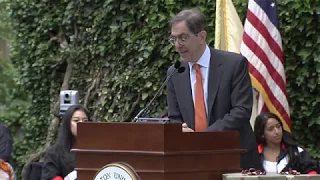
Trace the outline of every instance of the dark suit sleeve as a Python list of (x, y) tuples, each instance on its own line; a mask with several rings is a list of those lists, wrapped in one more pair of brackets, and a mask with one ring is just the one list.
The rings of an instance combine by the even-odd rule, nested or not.
[(229, 113), (225, 115), (222, 119), (218, 119), (217, 121), (207, 128), (207, 131), (217, 131), (232, 130), (236, 130), (240, 129), (242, 125), (247, 125), (250, 120), (253, 102), (253, 97), (251, 80), (248, 71), (248, 63), (246, 59), (242, 56), (242, 58), (237, 61), (236, 69), (235, 67), (233, 77), (232, 79), (231, 102), (232, 107)]
[(61, 169), (59, 161), (59, 158), (55, 149), (55, 146), (54, 146), (50, 148), (49, 149), (46, 153), (44, 159), (44, 161), (41, 174), (41, 180), (51, 180), (58, 176), (61, 176)]
[(9, 162), (10, 160), (12, 149), (12, 144), (13, 144), (11, 132), (10, 132), (9, 128), (6, 127), (2, 125), (0, 125), (0, 159), (5, 160), (3, 161)]
[[(174, 86), (172, 80), (173, 79), (170, 79), (167, 84), (167, 92), (166, 92), (168, 108), (168, 118), (169, 118), (171, 122), (178, 123), (182, 123), (182, 117), (177, 100), (176, 95), (176, 91), (175, 93)], [(167, 76), (174, 70), (172, 66), (168, 69), (167, 74)]]

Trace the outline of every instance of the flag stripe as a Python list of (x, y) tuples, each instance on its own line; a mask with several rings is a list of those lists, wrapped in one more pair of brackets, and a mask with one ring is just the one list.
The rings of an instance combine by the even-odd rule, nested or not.
[[(268, 46), (266, 41), (265, 39), (253, 25), (248, 21), (247, 21), (245, 29), (246, 34), (253, 40), (254, 39), (259, 39), (256, 42), (261, 48), (265, 53), (269, 59), (274, 59), (274, 61), (269, 61), (272, 65), (274, 69), (284, 68), (283, 67), (283, 65), (280, 60), (270, 48), (270, 46)], [(282, 79), (285, 85), (285, 74), (282, 72), (278, 72)]]
[(249, 69), (250, 74), (253, 86), (256, 88), (259, 93), (258, 105), (257, 109), (259, 112), (264, 111), (269, 111), (275, 113), (282, 121), (285, 129), (290, 132), (290, 127), (291, 127), (289, 106), (287, 98), (285, 73), (284, 68), (284, 59), (282, 47), (282, 42), (280, 33), (278, 29), (278, 20), (275, 0), (249, 0), (247, 15), (244, 28), (243, 40), (241, 44), (240, 53), (248, 59)]
[[(286, 88), (285, 81), (284, 83), (283, 79), (276, 69), (273, 66), (269, 60), (270, 59), (260, 46), (252, 39), (248, 35), (245, 31), (244, 33), (243, 40), (250, 50), (253, 51), (256, 56), (259, 57), (259, 58), (264, 65), (265, 65), (266, 70), (265, 74), (266, 73), (270, 74), (268, 76), (272, 77), (275, 82), (273, 83), (276, 84), (280, 87), (280, 89), (284, 94), (286, 97), (286, 92), (284, 91)], [(259, 63), (259, 60), (257, 60), (257, 63)], [(256, 68), (259, 69), (261, 68)], [(262, 67), (261, 65), (260, 67)], [(275, 83), (276, 82), (278, 83)]]
[[(249, 66), (252, 70), (252, 72), (251, 74), (258, 79), (259, 79), (259, 83), (265, 88), (263, 88), (265, 92), (265, 93), (269, 100), (280, 113), (285, 115), (284, 119), (290, 118), (287, 115), (286, 111), (279, 101), (275, 98), (274, 94), (272, 93), (270, 89), (267, 85), (266, 81), (260, 73), (260, 72), (255, 69), (250, 63)], [(260, 87), (256, 87), (257, 89)], [(288, 121), (287, 124), (289, 124)], [(266, 100), (265, 101), (266, 103)]]
[[(279, 24), (274, 22), (276, 21), (277, 22), (279, 21), (277, 19), (269, 19), (271, 18), (267, 15), (271, 13), (269, 13), (259, 7), (256, 1), (252, 1), (250, 0), (249, 3), (248, 8), (254, 16), (258, 18), (259, 21), (267, 27), (269, 32), (275, 40), (281, 48), (279, 49), (282, 49), (281, 36), (277, 36), (277, 34), (281, 34), (280, 33), (278, 29), (278, 26), (274, 24)], [(272, 13), (276, 13), (276, 11), (275, 11)], [(270, 0), (266, 0), (269, 1), (270, 4)], [(274, 16), (270, 16), (272, 17), (274, 18)]]
[(258, 18), (249, 10), (248, 11), (248, 15), (250, 16), (247, 16), (248, 21), (252, 23), (250, 24), (254, 24), (257, 25), (258, 23), (258, 26), (255, 26), (255, 27), (265, 39), (266, 39), (267, 43), (272, 50), (281, 61), (283, 63), (284, 63), (284, 59), (282, 53), (281, 47), (278, 45), (277, 41), (274, 40), (269, 33), (267, 28), (261, 23), (260, 22)]
[[(250, 73), (255, 76), (257, 77), (257, 79), (261, 80), (261, 83), (265, 89), (266, 92), (269, 97), (272, 97), (272, 100), (274, 100), (274, 103), (279, 104), (279, 105), (288, 109), (288, 105), (286, 102), (285, 96), (282, 91), (280, 87), (275, 83), (274, 79), (270, 78), (266, 79), (262, 74), (266, 75), (264, 76), (266, 77), (270, 77), (270, 76), (267, 71), (267, 68), (261, 63), (259, 63), (259, 59), (245, 44), (243, 45), (242, 45), (241, 49), (242, 53), (244, 50), (249, 58), (250, 56), (251, 61), (249, 61), (249, 65)], [(285, 111), (288, 113), (290, 112)]]
[[(269, 111), (274, 113), (279, 117), (282, 122), (284, 126), (284, 129), (290, 132), (291, 123), (283, 118), (281, 113), (276, 109), (268, 97), (269, 96), (265, 96), (264, 88), (263, 87), (259, 82), (261, 80), (257, 80), (255, 76), (251, 74), (250, 74), (253, 85), (257, 88), (263, 97), (264, 99), (264, 101), (268, 107)], [(264, 108), (263, 106), (262, 108)]]

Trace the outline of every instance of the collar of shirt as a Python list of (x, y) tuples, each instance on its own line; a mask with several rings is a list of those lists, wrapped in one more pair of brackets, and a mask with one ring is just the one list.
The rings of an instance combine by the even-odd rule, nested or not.
[[(204, 98), (205, 105), (206, 109), (206, 113), (208, 113), (207, 103), (208, 93), (208, 79), (210, 59), (211, 53), (210, 54), (210, 49), (207, 44), (204, 52), (200, 58), (196, 63), (197, 63), (200, 65), (201, 69), (200, 69), (203, 82)], [(193, 102), (195, 103), (195, 95), (196, 77), (196, 73), (195, 71), (192, 67), (194, 63), (189, 62), (189, 66), (190, 70), (189, 72), (190, 76), (190, 83), (191, 85)]]
[[(200, 58), (196, 63), (199, 64), (201, 68), (202, 67), (208, 68), (210, 63), (210, 56), (211, 56), (209, 47), (208, 46), (207, 44), (204, 52)], [(188, 63), (189, 65), (190, 72), (192, 71), (192, 67), (195, 63), (194, 62), (190, 62)]]

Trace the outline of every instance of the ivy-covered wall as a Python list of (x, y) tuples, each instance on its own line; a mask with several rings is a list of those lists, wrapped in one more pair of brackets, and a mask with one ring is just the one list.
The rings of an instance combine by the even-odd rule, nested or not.
[[(20, 136), (14, 147), (14, 164), (20, 172), (23, 166), (32, 153), (41, 151), (53, 142), (59, 121), (52, 115), (57, 112), (58, 106), (57, 102), (60, 90), (67, 89), (80, 90), (81, 102), (88, 107), (94, 120), (101, 121), (130, 121), (139, 110), (146, 105), (165, 78), (166, 70), (178, 57), (173, 48), (168, 42), (169, 30), (167, 24), (172, 16), (184, 8), (197, 6), (207, 15), (210, 29), (208, 42), (212, 47), (214, 43), (215, 6), (215, 0), (180, 1), (162, 0), (61, 0), (54, 1), (44, 0), (6, 0), (10, 8), (13, 22), (14, 36), (12, 55), (12, 59), (20, 74), (20, 83), (30, 96), (31, 105), (20, 120), (12, 119), (9, 121), (21, 121)], [(281, 31), (286, 61), (287, 85), (292, 116), (293, 132), (301, 144), (309, 149), (313, 156), (319, 158), (319, 145), (320, 109), (320, 23), (320, 15), (315, 13), (320, 11), (320, 0), (278, 0)], [(165, 107), (165, 91), (151, 108), (150, 116), (161, 112)], [(247, 7), (247, 0), (233, 0), (240, 17), (244, 19)], [(13, 129), (17, 129), (16, 123), (9, 123)]]

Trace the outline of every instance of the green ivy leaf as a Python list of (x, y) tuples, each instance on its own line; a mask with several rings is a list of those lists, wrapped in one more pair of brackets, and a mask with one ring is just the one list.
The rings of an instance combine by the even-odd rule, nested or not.
[(142, 93), (142, 100), (144, 100), (149, 96), (148, 93)]
[(303, 49), (297, 54), (302, 58), (303, 62), (306, 62), (304, 61), (308, 59), (307, 58), (311, 55), (312, 51), (312, 49)]

